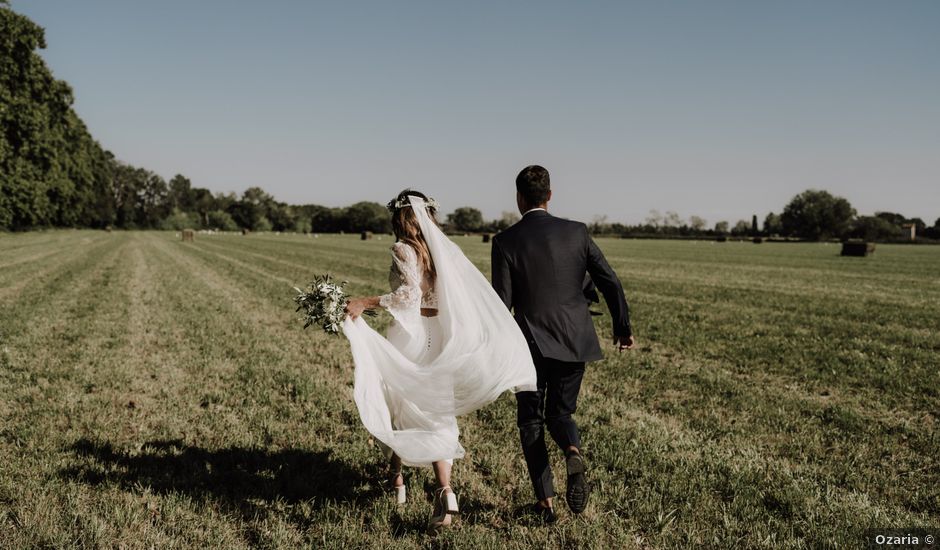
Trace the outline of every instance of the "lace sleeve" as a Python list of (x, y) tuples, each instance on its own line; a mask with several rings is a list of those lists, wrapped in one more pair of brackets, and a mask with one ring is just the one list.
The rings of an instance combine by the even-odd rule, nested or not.
[(390, 278), (392, 292), (379, 297), (379, 305), (386, 309), (408, 309), (420, 307), (422, 292), (420, 285), (420, 274), (415, 251), (409, 245), (402, 243), (396, 243), (392, 248), (393, 263), (391, 267)]

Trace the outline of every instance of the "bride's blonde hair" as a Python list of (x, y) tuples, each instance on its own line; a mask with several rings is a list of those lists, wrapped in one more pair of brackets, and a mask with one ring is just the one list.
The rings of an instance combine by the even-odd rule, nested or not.
[[(407, 189), (401, 192), (394, 200), (389, 203), (392, 211), (391, 220), (394, 233), (398, 241), (408, 244), (416, 251), (419, 263), (427, 274), (432, 283), (436, 277), (436, 271), (426, 242), (422, 233), (416, 216), (410, 204), (408, 197), (415, 196), (427, 201), (429, 197), (418, 191)], [(427, 210), (432, 221), (437, 225), (436, 208), (428, 203)]]

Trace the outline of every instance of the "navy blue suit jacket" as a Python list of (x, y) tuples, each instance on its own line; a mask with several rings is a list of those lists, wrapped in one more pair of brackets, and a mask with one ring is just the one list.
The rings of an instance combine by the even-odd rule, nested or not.
[(541, 209), (526, 213), (519, 222), (494, 237), (492, 241), (492, 284), (506, 306), (512, 309), (516, 320), (531, 345), (535, 346), (543, 357), (569, 362), (583, 362), (601, 359), (603, 355), (598, 340), (585, 296), (585, 278), (587, 273), (605, 298), (612, 318), (614, 335), (631, 336), (629, 308), (619, 279), (589, 234), (585, 224), (554, 217)]

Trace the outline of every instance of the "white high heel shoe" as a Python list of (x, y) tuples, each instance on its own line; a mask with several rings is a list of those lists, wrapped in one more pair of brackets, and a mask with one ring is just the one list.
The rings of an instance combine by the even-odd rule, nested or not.
[(459, 513), (459, 510), (456, 495), (449, 486), (444, 486), (434, 491), (434, 512), (429, 521), (428, 527), (431, 532), (436, 531), (451, 525), (453, 520), (452, 515)]
[[(406, 487), (404, 483), (404, 479), (401, 469), (397, 472), (393, 472), (390, 476), (390, 480), (393, 489), (395, 502), (399, 505), (405, 504), (407, 500)], [(398, 480), (401, 480), (401, 485), (396, 484)]]

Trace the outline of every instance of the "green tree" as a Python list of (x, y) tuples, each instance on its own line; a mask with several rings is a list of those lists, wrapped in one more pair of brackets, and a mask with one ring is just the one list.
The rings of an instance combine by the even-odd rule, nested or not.
[(168, 182), (169, 202), (171, 208), (176, 208), (187, 212), (191, 212), (195, 210), (195, 198), (190, 180), (182, 175), (177, 174)]
[(88, 193), (88, 197), (83, 203), (80, 217), (82, 225), (99, 228), (115, 225), (116, 212), (111, 189), (114, 169), (117, 164), (112, 153), (102, 150), (92, 156), (91, 169), (94, 175), (94, 183)]
[(731, 234), (738, 236), (744, 236), (748, 234), (751, 228), (751, 226), (747, 221), (742, 219), (743, 220), (739, 220), (731, 230)]
[(651, 228), (654, 232), (658, 232), (663, 223), (663, 216), (659, 211), (655, 209), (651, 209), (645, 221), (647, 226)]
[(890, 212), (881, 211), (875, 213), (875, 217), (876, 217), (885, 221), (900, 228), (906, 221), (906, 218), (902, 214)]
[(850, 237), (863, 239), (869, 241), (883, 240), (900, 237), (902, 228), (879, 216), (860, 216), (853, 221), (849, 234)]
[(144, 170), (139, 173), (143, 178), (139, 189), (137, 205), (137, 226), (145, 228), (156, 228), (168, 216), (172, 209), (169, 200), (169, 190), (165, 181), (155, 173)]
[(763, 233), (768, 236), (781, 234), (783, 231), (782, 221), (780, 216), (770, 211), (765, 218), (763, 224)]
[(484, 222), (483, 216), (480, 210), (470, 207), (460, 207), (447, 216), (447, 223), (455, 229), (459, 231), (477, 231), (483, 226)]
[(206, 224), (208, 228), (223, 231), (237, 231), (239, 228), (230, 214), (222, 210), (214, 210), (206, 214)]
[[(248, 229), (254, 231), (258, 230), (261, 220), (264, 216), (264, 210), (262, 206), (249, 202), (240, 200), (231, 204), (226, 211), (233, 219), (239, 227)], [(269, 225), (271, 224), (265, 218), (265, 222)]]
[[(268, 217), (270, 205), (274, 203), (273, 197), (259, 187), (250, 187), (244, 191), (240, 200), (235, 200), (229, 204), (226, 210), (240, 227), (249, 229), (253, 231), (271, 231), (272, 225)], [(226, 201), (227, 197), (223, 196), (218, 198), (220, 202)]]
[(317, 205), (308, 205), (306, 208), (310, 222), (310, 231), (315, 232), (330, 233), (345, 230), (344, 220), (345, 216), (343, 209), (333, 208)]
[(729, 229), (729, 222), (725, 221), (718, 221), (715, 226), (714, 231), (720, 235), (728, 234)]
[(224, 193), (219, 192), (214, 195), (214, 208), (219, 210), (228, 211), (229, 208), (238, 201), (238, 197), (234, 192)]
[(255, 223), (252, 229), (254, 231), (266, 232), (273, 230), (271, 222), (264, 216), (261, 216)]
[(377, 233), (387, 233), (391, 232), (391, 217), (386, 207), (378, 203), (362, 201), (354, 204), (345, 209), (345, 230), (352, 232), (371, 231)]
[(694, 215), (689, 218), (689, 224), (693, 231), (700, 232), (704, 231), (707, 225), (707, 222), (704, 218)]
[(200, 221), (195, 213), (181, 211), (180, 209), (176, 208), (160, 223), (160, 228), (166, 230), (175, 230), (192, 229), (200, 226)]
[(305, 234), (311, 232), (311, 222), (309, 217), (301, 216), (295, 217), (293, 231)]
[(924, 236), (928, 238), (935, 239), (940, 239), (940, 218), (938, 218), (932, 227), (929, 227), (924, 230)]
[(244, 191), (241, 199), (242, 201), (260, 206), (265, 206), (274, 201), (272, 196), (259, 187), (250, 187)]
[(110, 187), (111, 198), (115, 208), (115, 222), (119, 227), (130, 228), (155, 228), (172, 211), (168, 201), (168, 188), (163, 179), (150, 171), (121, 163), (115, 163), (112, 172)]
[(266, 210), (266, 217), (270, 220), (273, 230), (278, 231), (293, 231), (295, 227), (296, 221), (292, 207), (285, 204), (272, 201), (268, 203)]
[[(107, 202), (108, 156), (92, 138), (72, 107), (73, 99), (70, 87), (64, 81), (56, 80), (36, 50), (46, 47), (43, 29), (24, 16), (14, 12), (4, 1), (0, 6), (0, 227), (14, 229), (51, 225), (90, 225), (109, 221), (115, 210)], [(103, 220), (92, 219), (99, 213), (105, 216)]]
[(664, 228), (679, 228), (682, 224), (682, 220), (678, 213), (674, 211), (667, 211), (664, 215), (662, 219), (662, 223)]
[(826, 191), (818, 190), (807, 190), (795, 196), (785, 208), (781, 216), (781, 220), (785, 234), (811, 240), (818, 240), (835, 237), (841, 237), (847, 232), (855, 215), (855, 211), (846, 199), (834, 196)]
[(209, 190), (202, 188), (193, 188), (191, 192), (193, 204), (193, 209), (200, 215), (203, 227), (212, 227), (210, 223), (209, 213), (217, 209), (217, 202)]
[(503, 211), (499, 219), (494, 221), (492, 225), (495, 231), (500, 231), (504, 230), (518, 222), (521, 218), (518, 213), (509, 211)]

